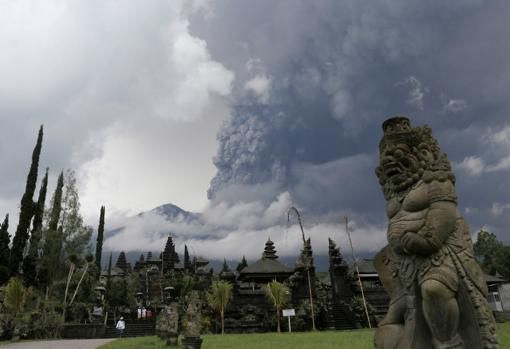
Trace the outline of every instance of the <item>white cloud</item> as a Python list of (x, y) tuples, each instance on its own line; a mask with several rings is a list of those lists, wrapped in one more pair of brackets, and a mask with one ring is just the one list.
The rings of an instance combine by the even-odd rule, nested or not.
[(245, 85), (245, 89), (254, 93), (257, 98), (258, 102), (262, 104), (268, 104), (270, 96), (272, 79), (264, 74), (259, 74), (254, 77), (248, 81), (247, 81)]
[(474, 156), (468, 156), (463, 159), (463, 161), (457, 166), (460, 168), (470, 175), (472, 176), (476, 176), (480, 174), (485, 170), (485, 166), (483, 161), (480, 157)]
[(493, 216), (498, 216), (502, 215), (504, 211), (510, 209), (510, 203), (504, 204), (498, 202), (494, 202), (492, 206), (490, 211)]
[(510, 152), (510, 126), (506, 126), (496, 132), (490, 128), (487, 132), (486, 140), (487, 139), (494, 145), (500, 154), (506, 154), (502, 157), (495, 163), (487, 166), (487, 172), (494, 172), (510, 168), (510, 155), (505, 155)]
[(428, 88), (424, 86), (420, 80), (413, 76), (410, 76), (397, 83), (397, 86), (402, 85), (407, 85), (410, 89), (409, 88), (407, 103), (416, 109), (420, 110), (424, 110), (424, 99), (425, 95), (428, 91)]
[[(85, 215), (96, 217), (100, 204), (106, 204), (110, 210), (138, 211), (171, 201), (192, 209), (202, 209), (206, 202), (205, 190), (215, 170), (211, 160), (217, 146), (216, 134), (222, 122), (230, 113), (225, 97), (231, 93), (234, 74), (212, 58), (205, 41), (191, 34), (189, 20), (192, 15), (211, 15), (211, 9), (206, 1), (153, 1), (146, 3), (135, 1), (123, 1), (121, 10), (116, 1), (81, 1), (75, 2), (22, 0), (13, 2), (3, 2), (0, 6), (0, 47), (4, 53), (0, 58), (0, 114), (4, 122), (13, 128), (6, 137), (19, 137), (32, 128), (26, 148), (33, 147), (38, 125), (45, 122), (45, 137), (40, 167), (50, 166), (53, 175), (62, 168), (74, 167), (80, 176), (79, 186)], [(11, 162), (4, 173), (6, 178), (19, 176), (18, 166), (10, 174)], [(15, 216), (17, 200), (11, 202), (11, 215)], [(18, 139), (5, 139), (8, 144), (19, 143)]]
[[(274, 242), (279, 256), (298, 256), (299, 252), (302, 247), (301, 232), (299, 226), (295, 224), (289, 227), (285, 225), (272, 226), (261, 230), (241, 230), (235, 231), (220, 239), (191, 240), (190, 242), (198, 254), (204, 255), (209, 258), (220, 259), (228, 257), (240, 260), (243, 255), (252, 260), (260, 258), (263, 251), (265, 243), (269, 237)], [(328, 237), (333, 238), (344, 251), (349, 250), (348, 239), (344, 232), (344, 227), (343, 223), (333, 224), (323, 223), (305, 227), (305, 236), (311, 238), (313, 251), (318, 255), (328, 254)], [(385, 246), (386, 242), (385, 228), (381, 227), (371, 226), (354, 227), (350, 232), (356, 252), (375, 252)]]
[[(249, 59), (248, 59), (245, 66), (246, 66), (246, 70), (251, 74), (258, 74), (265, 73), (266, 69), (261, 59), (259, 58), (251, 58)], [(243, 44), (247, 45), (249, 44), (245, 43)]]
[(478, 209), (474, 207), (465, 207), (464, 210), (463, 210), (466, 215), (468, 215), (478, 212)]
[(506, 126), (496, 132), (493, 129), (489, 128), (484, 131), (477, 131), (483, 133), (482, 139), (484, 145), (489, 146), (487, 155), (491, 158), (498, 160), (489, 164), (482, 158), (478, 156), (471, 156), (465, 157), (461, 163), (457, 164), (457, 167), (464, 171), (469, 175), (474, 176), (480, 175), (482, 173), (489, 173), (509, 169), (510, 167), (510, 155), (505, 155), (510, 152), (510, 126)]
[(440, 98), (443, 108), (444, 111), (449, 112), (455, 113), (458, 112), (465, 110), (467, 108), (467, 104), (465, 100), (461, 99), (453, 99), (444, 94), (440, 94)]
[[(216, 112), (209, 114), (209, 122), (193, 123), (169, 123), (164, 120), (153, 120), (149, 129), (142, 120), (123, 124), (118, 123), (104, 131), (100, 155), (78, 166), (79, 182), (81, 186), (81, 195), (83, 211), (95, 218), (99, 206), (104, 204), (111, 210), (126, 211), (133, 214), (150, 209), (164, 203), (170, 202), (194, 211), (202, 210), (206, 206), (207, 200), (206, 193), (210, 179), (216, 173), (211, 159), (215, 153), (216, 136), (214, 131), (219, 128), (223, 119), (220, 107)], [(183, 135), (193, 135), (193, 139), (183, 139)], [(228, 113), (227, 109), (222, 112)]]
[(510, 155), (501, 159), (495, 164), (493, 165), (487, 166), (487, 171), (489, 172), (493, 172), (510, 168)]
[(350, 92), (340, 89), (334, 95), (331, 101), (332, 108), (335, 119), (342, 120), (348, 118), (352, 107), (352, 98)]
[(510, 126), (507, 126), (496, 132), (490, 135), (490, 138), (493, 142), (508, 145), (510, 145)]
[[(240, 202), (231, 206), (223, 201), (214, 203), (205, 209), (200, 219), (189, 221), (182, 219), (171, 222), (155, 213), (150, 213), (125, 219), (116, 219), (110, 227), (121, 225), (125, 227), (121, 232), (107, 239), (104, 244), (106, 249), (117, 251), (151, 250), (156, 251), (161, 250), (169, 233), (171, 233), (178, 250), (182, 251), (185, 243), (195, 254), (214, 259), (230, 258), (239, 260), (243, 255), (252, 260), (260, 258), (264, 245), (268, 238), (275, 242), (279, 256), (297, 256), (302, 245), (301, 232), (294, 216), (291, 225), (287, 225), (287, 211), (293, 205), (289, 193), (282, 192), (267, 206), (260, 201)], [(343, 221), (329, 221), (325, 218), (319, 221), (302, 213), (306, 237), (311, 237), (314, 254), (326, 254), (328, 247), (328, 237), (332, 238), (344, 249), (348, 249), (348, 242)], [(352, 220), (350, 224), (350, 231), (356, 250), (362, 252), (375, 252), (386, 244), (385, 227), (368, 224), (362, 220)]]

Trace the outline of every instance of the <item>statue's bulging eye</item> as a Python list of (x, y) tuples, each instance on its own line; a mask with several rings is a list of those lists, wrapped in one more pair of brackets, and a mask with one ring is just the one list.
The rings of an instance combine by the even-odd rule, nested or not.
[(397, 158), (402, 158), (404, 156), (404, 152), (400, 149), (397, 149), (394, 153), (394, 157)]

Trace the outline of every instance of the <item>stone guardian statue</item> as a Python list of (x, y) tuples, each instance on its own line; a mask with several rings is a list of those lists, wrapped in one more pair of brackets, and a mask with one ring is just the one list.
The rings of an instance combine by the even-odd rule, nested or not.
[(383, 284), (391, 298), (388, 313), (379, 324), (375, 337), (375, 347), (382, 349), (398, 349), (409, 348), (416, 349), (499, 348), (494, 318), (486, 300), (487, 288), (483, 273), (475, 258), (468, 228), (458, 209), (455, 188), (455, 178), (446, 155), (442, 153), (428, 125), (412, 128), (408, 117), (393, 117), (383, 123), (384, 134), (379, 146), (380, 164), (375, 170), (387, 202), (387, 214), (389, 221), (387, 232), (388, 245), (381, 250), (376, 257), (374, 263)]
[(193, 290), (190, 294), (189, 300), (186, 312), (186, 317), (187, 323), (186, 328), (184, 332), (184, 338), (182, 341), (182, 349), (200, 349), (203, 340), (200, 338), (201, 330), (201, 309), (202, 305), (198, 291)]

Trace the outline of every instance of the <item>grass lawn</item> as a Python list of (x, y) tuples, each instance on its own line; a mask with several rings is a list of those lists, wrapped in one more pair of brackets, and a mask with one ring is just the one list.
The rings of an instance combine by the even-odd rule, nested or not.
[[(206, 335), (202, 336), (203, 340), (202, 348), (207, 349), (270, 349), (274, 348), (283, 349), (347, 349), (351, 348), (356, 349), (373, 349), (373, 330), (356, 330), (354, 331), (343, 331), (313, 332), (280, 333), (244, 334), (210, 335)], [(129, 338), (115, 341), (107, 344), (100, 347), (100, 349), (139, 349), (146, 348), (156, 349), (169, 348), (158, 337), (152, 336), (150, 337)]]
[[(241, 334), (215, 335), (206, 335), (202, 336), (203, 340), (202, 348), (207, 349), (271, 349), (275, 348), (282, 349), (369, 349), (373, 349), (373, 338), (374, 330), (362, 329), (364, 330), (342, 331), (335, 331), (296, 333), (287, 333)], [(109, 343), (100, 347), (100, 349), (160, 349), (167, 348), (164, 341), (155, 336), (148, 337), (126, 338)], [(510, 349), (510, 323), (498, 324), (498, 334), (501, 345), (501, 349)]]

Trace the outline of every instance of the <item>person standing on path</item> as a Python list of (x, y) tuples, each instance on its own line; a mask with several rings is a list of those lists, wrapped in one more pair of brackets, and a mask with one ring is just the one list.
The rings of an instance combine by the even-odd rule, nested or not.
[(116, 328), (119, 334), (119, 337), (122, 338), (122, 335), (125, 329), (125, 322), (123, 318), (121, 316), (116, 325)]

